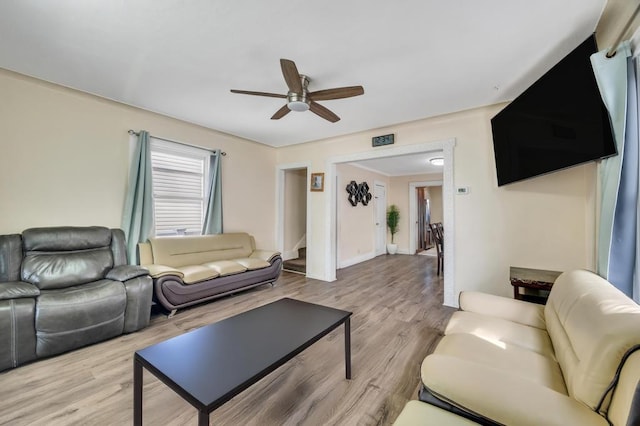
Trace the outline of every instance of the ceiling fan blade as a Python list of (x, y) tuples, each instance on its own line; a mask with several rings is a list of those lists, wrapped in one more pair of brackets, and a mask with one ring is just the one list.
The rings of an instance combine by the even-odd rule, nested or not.
[(271, 118), (272, 120), (276, 120), (281, 118), (288, 114), (291, 111), (286, 104), (276, 112)]
[(364, 90), (362, 86), (351, 86), (349, 87), (344, 87), (317, 91), (309, 94), (310, 98), (316, 101), (339, 99), (357, 96), (364, 94)]
[(243, 94), (261, 96), (280, 98), (287, 98), (287, 95), (262, 92), (249, 91), (232, 89), (231, 90), (232, 93)]
[(302, 93), (303, 88), (302, 87), (301, 78), (296, 66), (294, 62), (290, 60), (286, 59), (281, 59), (280, 61), (283, 74), (285, 80), (290, 91), (297, 93)]
[(311, 100), (310, 105), (310, 110), (317, 115), (333, 123), (334, 123), (340, 120), (340, 117), (339, 117), (331, 111), (325, 107)]

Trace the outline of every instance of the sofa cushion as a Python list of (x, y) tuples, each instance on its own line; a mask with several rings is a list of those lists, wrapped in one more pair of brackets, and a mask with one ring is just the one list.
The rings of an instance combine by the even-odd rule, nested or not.
[(499, 343), (486, 341), (472, 334), (449, 334), (442, 338), (435, 349), (434, 353), (463, 359), (499, 369), (507, 370), (524, 378), (566, 395), (567, 392), (560, 367), (555, 360), (532, 351), (504, 342)]
[(469, 291), (462, 291), (459, 296), (459, 303), (460, 309), (464, 311), (487, 315), (542, 329), (546, 329), (544, 317), (544, 306), (537, 304), (524, 301), (479, 292)]
[(246, 233), (228, 233), (216, 235), (188, 236), (149, 238), (153, 255), (153, 263), (174, 267), (202, 264), (213, 261), (249, 257), (254, 249), (252, 237)]
[(393, 426), (442, 426), (457, 425), (466, 426), (477, 425), (477, 423), (444, 410), (438, 407), (419, 401), (407, 401), (407, 403), (393, 424)]
[(264, 260), (257, 258), (242, 258), (240, 259), (233, 259), (233, 261), (243, 266), (248, 270), (252, 270), (261, 269), (270, 266), (270, 263)]
[(462, 311), (456, 311), (452, 316), (446, 327), (445, 334), (465, 333), (474, 335), (498, 346), (508, 344), (536, 352), (544, 356), (555, 359), (554, 350), (547, 332), (538, 328), (524, 325), (500, 318), (497, 318), (486, 315)]
[(431, 354), (425, 358), (421, 366), (421, 375), (424, 386), (434, 396), (459, 408), (499, 424), (525, 426), (555, 425), (610, 426), (606, 419), (575, 399), (524, 378), (507, 369), (490, 367), (468, 360), (437, 354)]
[(25, 252), (34, 251), (44, 251), (48, 252), (84, 250), (102, 247), (110, 247), (112, 236), (111, 230), (105, 227), (91, 226), (93, 227), (62, 227), (34, 228), (28, 229), (22, 232), (23, 243)]
[(234, 261), (218, 261), (214, 262), (208, 262), (203, 265), (212, 269), (217, 272), (221, 276), (225, 276), (240, 273), (246, 271), (247, 269), (246, 267)]
[(597, 409), (602, 399), (601, 413), (607, 410), (608, 399), (605, 395), (613, 381), (623, 356), (630, 350), (640, 344), (640, 307), (620, 291), (598, 275), (587, 271), (578, 270), (561, 274), (554, 284), (545, 309), (545, 322), (564, 376), (569, 394), (593, 409)]
[(126, 295), (125, 288), (122, 283), (110, 280), (101, 280), (80, 286), (51, 290), (43, 290), (37, 299), (36, 308), (35, 324), (37, 340), (36, 351), (39, 357), (53, 355), (113, 337), (122, 333), (124, 325), (124, 316), (126, 304)]
[(52, 289), (69, 287), (94, 281), (105, 278), (106, 273), (113, 267), (111, 248), (107, 247), (77, 251), (59, 252), (27, 252), (23, 260), (21, 280), (37, 285), (41, 289)]
[(190, 265), (179, 268), (183, 275), (182, 279), (185, 284), (191, 284), (206, 280), (215, 278), (220, 275), (217, 271), (211, 268), (201, 265)]
[(22, 234), (24, 253), (21, 271), (21, 280), (37, 285), (40, 289), (50, 289), (61, 288), (96, 281), (104, 278), (107, 271), (113, 267), (113, 254), (111, 250), (112, 238), (112, 231), (104, 227), (53, 227), (49, 228), (33, 228), (25, 230)]

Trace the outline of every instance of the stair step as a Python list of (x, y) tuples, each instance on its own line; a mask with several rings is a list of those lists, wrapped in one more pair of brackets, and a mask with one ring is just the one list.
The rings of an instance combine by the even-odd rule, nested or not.
[(283, 269), (298, 272), (306, 273), (306, 248), (299, 248), (298, 251), (299, 257), (295, 259), (291, 259), (283, 262)]

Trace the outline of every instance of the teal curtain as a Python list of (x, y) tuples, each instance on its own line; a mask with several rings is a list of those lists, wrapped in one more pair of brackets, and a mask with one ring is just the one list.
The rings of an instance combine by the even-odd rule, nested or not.
[(146, 241), (151, 234), (153, 223), (152, 170), (149, 135), (147, 131), (140, 131), (136, 142), (134, 154), (131, 161), (128, 186), (122, 220), (122, 228), (126, 236), (128, 257), (129, 263), (133, 265), (138, 263), (137, 244)]
[(223, 232), (222, 199), (221, 166), (221, 150), (215, 150), (210, 157), (209, 172), (209, 180), (207, 188), (207, 202), (203, 225), (202, 234), (219, 234)]
[(636, 72), (636, 61), (632, 58), (629, 42), (624, 42), (618, 47), (615, 56), (606, 58), (606, 50), (592, 55), (591, 60), (598, 85), (612, 124), (618, 155), (603, 161), (600, 167), (601, 193), (600, 223), (598, 233), (598, 247), (597, 272), (629, 296), (638, 302), (638, 258), (639, 250), (638, 224), (640, 219), (638, 205), (639, 166), (638, 119), (638, 90)]

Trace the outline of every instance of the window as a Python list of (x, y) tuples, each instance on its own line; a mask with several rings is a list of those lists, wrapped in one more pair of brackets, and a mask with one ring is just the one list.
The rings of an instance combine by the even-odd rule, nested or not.
[(154, 138), (150, 138), (152, 171), (155, 236), (184, 235), (201, 235), (205, 210), (206, 183), (208, 179), (209, 157), (211, 153), (205, 150), (164, 141)]

